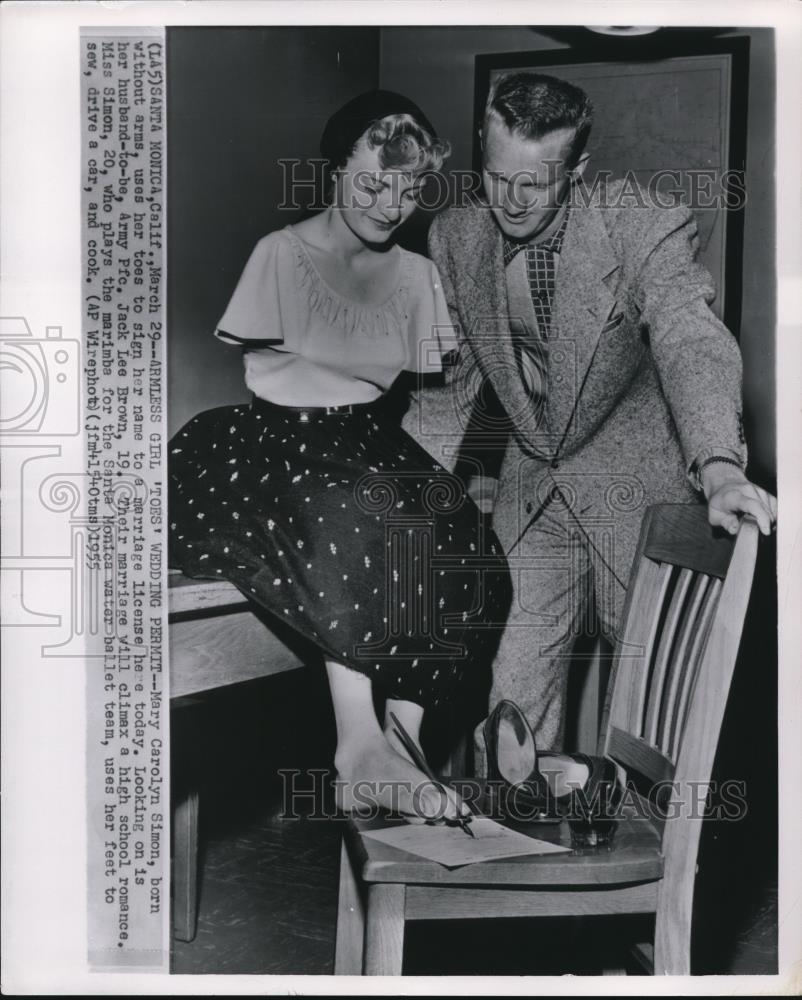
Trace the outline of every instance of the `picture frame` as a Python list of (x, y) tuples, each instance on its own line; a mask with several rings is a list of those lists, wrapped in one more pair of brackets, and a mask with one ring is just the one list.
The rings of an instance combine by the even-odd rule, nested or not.
[[(476, 55), (475, 64), (473, 169), (481, 172), (481, 126), (490, 87), (498, 76), (519, 70), (558, 76), (585, 89), (594, 105), (596, 116), (588, 146), (591, 156), (582, 180), (589, 189), (603, 177), (624, 179), (624, 196), (630, 204), (639, 204), (638, 185), (645, 190), (646, 200), (664, 207), (679, 201), (693, 208), (699, 228), (700, 259), (713, 276), (717, 292), (712, 308), (738, 339), (740, 329), (744, 226), (749, 37), (700, 37), (681, 30), (661, 29), (649, 36), (639, 36), (636, 49), (626, 37), (593, 34), (588, 28), (564, 28), (559, 40), (571, 44), (566, 48)], [(639, 153), (633, 156), (632, 135), (645, 136)], [(632, 102), (633, 93), (643, 95)]]

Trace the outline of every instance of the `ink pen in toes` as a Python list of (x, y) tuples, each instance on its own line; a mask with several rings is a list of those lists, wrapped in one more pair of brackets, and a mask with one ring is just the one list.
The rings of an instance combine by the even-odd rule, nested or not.
[[(436, 778), (427, 762), (394, 713), (390, 712), (389, 714), (399, 738), (415, 764), (427, 777), (434, 785), (445, 792), (443, 784)], [(476, 838), (469, 826), (472, 817), (464, 814), (454, 819), (445, 818), (444, 822), (448, 826), (459, 826), (469, 837)]]

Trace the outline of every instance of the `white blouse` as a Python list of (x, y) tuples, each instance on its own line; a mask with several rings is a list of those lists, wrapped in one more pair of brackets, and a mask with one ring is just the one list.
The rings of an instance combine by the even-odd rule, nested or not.
[(301, 237), (289, 226), (262, 238), (254, 249), (215, 333), (219, 338), (244, 347), (245, 383), (254, 394), (276, 404), (292, 406), (331, 406), (372, 401), (386, 391), (401, 371), (441, 372), (443, 356), (458, 348), (457, 332), (451, 322), (435, 265), (430, 260), (397, 246), (393, 252), (401, 255), (399, 286), (382, 305), (367, 305), (346, 297), (331, 288), (319, 273)]

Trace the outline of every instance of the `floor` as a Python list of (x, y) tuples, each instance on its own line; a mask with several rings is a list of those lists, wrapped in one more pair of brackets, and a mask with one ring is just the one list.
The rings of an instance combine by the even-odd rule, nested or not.
[[(310, 780), (299, 773), (311, 768), (314, 780), (322, 784), (335, 742), (323, 677), (300, 671), (216, 694), (174, 715), (173, 745), (187, 748), (201, 767), (202, 876), (197, 937), (190, 943), (174, 942), (173, 973), (262, 974), (331, 974), (333, 962), (340, 828), (337, 820), (311, 816), (312, 800), (301, 800), (295, 819), (281, 818), (284, 785)], [(737, 716), (725, 728), (735, 739), (724, 739), (716, 769), (723, 774), (744, 773), (751, 784), (748, 815), (740, 823), (708, 823), (701, 848), (695, 922), (694, 971), (700, 973), (771, 974), (776, 972), (777, 877), (772, 847), (777, 831), (764, 817), (773, 815), (773, 783), (759, 781), (763, 763), (744, 759)], [(576, 920), (480, 921), (409, 925), (405, 948), (405, 974), (596, 974), (612, 958), (625, 964), (625, 943), (638, 938), (638, 920), (622, 917), (612, 921)], [(177, 755), (174, 782), (180, 782), (183, 765)]]

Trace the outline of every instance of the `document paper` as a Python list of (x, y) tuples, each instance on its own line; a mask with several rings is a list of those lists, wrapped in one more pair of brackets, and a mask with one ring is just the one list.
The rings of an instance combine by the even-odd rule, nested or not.
[(415, 825), (407, 823), (380, 830), (362, 832), (364, 837), (376, 840), (403, 851), (438, 863), (451, 868), (481, 862), (516, 857), (570, 852), (570, 848), (533, 838), (505, 827), (487, 817), (474, 817), (470, 825), (474, 838), (469, 837), (461, 828), (442, 825)]

